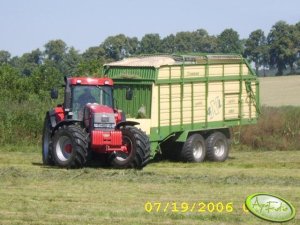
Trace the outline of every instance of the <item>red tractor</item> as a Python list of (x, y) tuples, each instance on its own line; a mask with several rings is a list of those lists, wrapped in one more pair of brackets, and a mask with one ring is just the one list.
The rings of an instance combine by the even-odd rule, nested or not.
[[(113, 94), (113, 81), (109, 78), (96, 78), (74, 77), (65, 79), (64, 103), (47, 112), (45, 118), (42, 145), (42, 156), (44, 165), (56, 165), (60, 167), (75, 168), (79, 168), (85, 165), (93, 152), (105, 154), (113, 166), (119, 168), (141, 168), (146, 165), (150, 158), (150, 144), (148, 136), (141, 130), (135, 127), (139, 123), (131, 121), (126, 121), (123, 113), (114, 107)], [(58, 98), (58, 91), (52, 88), (51, 95), (52, 100)], [(126, 95), (129, 100), (133, 92), (129, 91)]]

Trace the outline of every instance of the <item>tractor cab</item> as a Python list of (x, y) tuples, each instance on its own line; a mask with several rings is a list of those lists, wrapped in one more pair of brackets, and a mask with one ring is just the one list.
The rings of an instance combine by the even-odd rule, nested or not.
[(64, 107), (71, 118), (75, 120), (83, 120), (84, 109), (87, 104), (92, 105), (90, 104), (97, 105), (106, 106), (112, 109), (114, 108), (113, 103), (113, 95), (112, 90), (113, 82), (111, 79), (99, 78), (83, 78), (80, 77), (76, 78), (68, 78), (66, 83), (65, 90), (65, 103)]
[(72, 118), (76, 120), (82, 120), (83, 118), (84, 107), (88, 104), (101, 105), (107, 106), (111, 108), (113, 108), (112, 87), (108, 86), (100, 86), (80, 85), (73, 85), (75, 86), (71, 86), (71, 107), (73, 115)]

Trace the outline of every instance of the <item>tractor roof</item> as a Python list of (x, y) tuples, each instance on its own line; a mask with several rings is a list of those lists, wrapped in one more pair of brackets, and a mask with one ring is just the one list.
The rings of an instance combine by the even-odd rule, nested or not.
[(112, 79), (108, 78), (99, 78), (81, 77), (69, 77), (68, 80), (71, 86), (72, 85), (81, 85), (100, 86), (107, 85), (112, 86), (113, 84), (113, 83)]

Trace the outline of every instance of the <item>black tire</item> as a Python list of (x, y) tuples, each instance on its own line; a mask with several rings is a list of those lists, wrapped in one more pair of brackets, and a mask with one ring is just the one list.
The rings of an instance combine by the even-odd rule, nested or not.
[(122, 152), (118, 152), (113, 155), (112, 154), (111, 163), (115, 168), (133, 168), (140, 169), (142, 168), (149, 162), (150, 158), (150, 142), (148, 137), (144, 132), (139, 129), (135, 127), (130, 126), (126, 126), (121, 129), (123, 138), (123, 144), (127, 145), (127, 147), (129, 150), (129, 154), (126, 154)]
[(60, 127), (56, 131), (53, 136), (53, 141), (50, 149), (52, 153), (55, 164), (60, 167), (73, 168), (80, 168), (84, 166), (87, 160), (88, 154), (88, 136), (85, 130), (84, 130), (79, 126), (73, 124), (71, 125), (64, 125)]
[(180, 156), (181, 160), (185, 162), (201, 162), (205, 159), (206, 151), (206, 147), (204, 138), (199, 134), (192, 134), (186, 141), (183, 146), (181, 151)]
[(224, 161), (228, 158), (229, 150), (229, 145), (227, 137), (222, 133), (220, 132), (215, 132), (208, 136), (206, 140), (207, 152), (207, 159), (211, 161), (223, 162)]
[(54, 161), (53, 159), (52, 152), (49, 150), (51, 147), (52, 142), (51, 137), (51, 124), (50, 119), (48, 114), (47, 114), (44, 121), (43, 135), (42, 138), (42, 160), (44, 165), (54, 165)]

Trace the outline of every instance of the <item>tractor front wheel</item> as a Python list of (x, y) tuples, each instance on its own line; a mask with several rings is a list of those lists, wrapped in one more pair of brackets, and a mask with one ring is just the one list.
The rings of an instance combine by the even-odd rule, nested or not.
[(88, 142), (87, 140), (88, 136), (86, 132), (79, 126), (73, 124), (71, 125), (64, 125), (58, 128), (53, 137), (53, 141), (51, 147), (51, 151), (56, 165), (61, 167), (72, 168), (79, 168), (83, 167), (87, 160), (88, 152)]
[(150, 159), (150, 144), (148, 136), (142, 131), (139, 129), (135, 127), (129, 126), (121, 128), (123, 139), (123, 143), (127, 148), (127, 153), (123, 152), (116, 152), (112, 157), (111, 163), (114, 167), (119, 168), (135, 168), (140, 169), (144, 167), (148, 162)]

